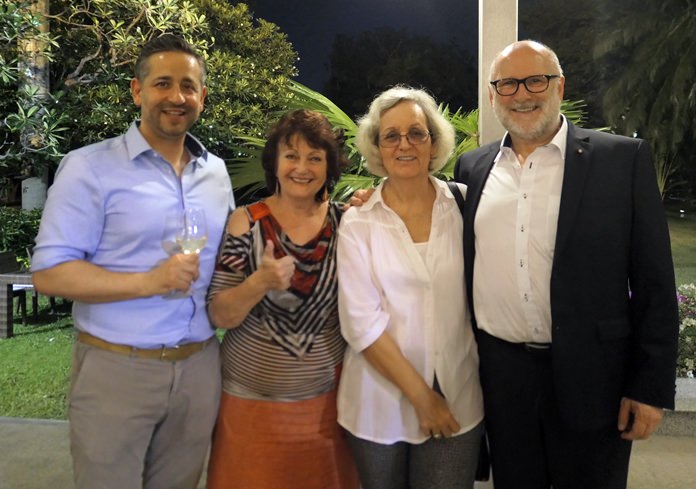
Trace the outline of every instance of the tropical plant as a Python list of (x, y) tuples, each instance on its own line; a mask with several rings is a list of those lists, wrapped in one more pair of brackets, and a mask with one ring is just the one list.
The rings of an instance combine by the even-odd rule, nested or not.
[[(321, 94), (308, 88), (296, 81), (291, 81), (289, 85), (291, 95), (288, 101), (288, 110), (303, 108), (317, 111), (325, 115), (334, 127), (343, 131), (346, 141), (347, 154), (351, 162), (351, 166), (347, 173), (348, 179), (345, 174), (338, 183), (334, 192), (334, 198), (339, 198), (346, 190), (352, 176), (358, 183), (352, 183), (360, 188), (360, 182), (365, 181), (364, 186), (368, 188), (367, 180), (373, 181), (363, 167), (363, 163), (355, 147), (356, 124), (351, 118), (330, 100)], [(240, 201), (253, 200), (253, 196), (264, 195), (265, 179), (264, 172), (260, 164), (261, 152), (265, 143), (265, 134), (257, 135), (248, 135), (238, 130), (235, 135), (240, 144), (236, 144), (234, 148), (236, 155), (228, 164), (228, 170), (234, 185), (236, 198)], [(274, 119), (278, 118), (283, 111), (279, 111), (274, 114)]]
[(0, 178), (6, 183), (17, 177), (40, 173), (45, 166), (58, 160), (61, 155), (61, 133), (65, 131), (65, 115), (57, 108), (61, 93), (49, 94), (31, 82), (35, 72), (35, 61), (40, 58), (44, 61), (52, 59), (52, 48), (58, 46), (55, 37), (41, 29), (44, 20), (39, 12), (33, 8), (33, 2), (4, 2), (0, 4), (0, 114), (4, 115), (0, 123)]
[(290, 103), (290, 109), (304, 108), (317, 111), (325, 115), (334, 127), (341, 130), (345, 138), (346, 153), (351, 163), (345, 171), (335, 188), (332, 197), (337, 200), (347, 200), (356, 188), (369, 188), (373, 186), (377, 179), (368, 172), (363, 158), (359, 154), (355, 145), (355, 139), (357, 132), (357, 124), (346, 113), (327, 97), (297, 82), (293, 82), (291, 86), (292, 96)]
[(594, 48), (597, 59), (607, 56), (630, 58), (623, 70), (610, 84), (603, 99), (607, 119), (620, 133), (639, 136), (649, 140), (654, 150), (658, 177), (663, 195), (688, 179), (696, 186), (696, 167), (691, 149), (696, 142), (696, 64), (696, 3), (692, 0), (671, 0), (657, 3), (630, 2), (620, 29), (615, 28)]
[[(346, 201), (358, 189), (374, 187), (380, 179), (367, 171), (364, 160), (359, 154), (355, 145), (355, 138), (357, 129), (356, 122), (327, 97), (293, 80), (289, 85), (292, 94), (288, 109), (306, 108), (324, 114), (336, 129), (340, 129), (346, 138), (346, 152), (351, 162), (350, 166), (344, 171), (332, 195), (334, 200)], [(236, 156), (228, 163), (228, 169), (235, 187), (236, 195), (239, 201), (244, 202), (265, 194), (265, 176), (260, 164), (260, 155), (266, 139), (257, 135), (237, 134), (237, 139), (242, 143), (235, 146)], [(455, 150), (446, 164), (435, 176), (447, 180), (452, 179), (454, 167), (459, 156), (478, 147), (478, 110), (465, 112), (461, 108), (452, 113), (448, 105), (440, 104), (439, 111), (454, 126), (456, 138)], [(584, 101), (563, 101), (561, 110), (571, 122), (582, 126), (585, 118)], [(276, 118), (281, 114), (275, 113)]]
[(669, 190), (681, 185), (683, 182), (677, 182), (672, 179), (676, 172), (677, 168), (674, 161), (674, 157), (668, 154), (666, 155), (658, 155), (654, 163), (655, 167), (658, 188), (663, 199), (664, 199)]
[[(317, 111), (325, 115), (334, 127), (341, 130), (345, 138), (345, 150), (351, 164), (343, 173), (333, 192), (332, 199), (346, 201), (355, 190), (362, 188), (373, 188), (380, 179), (368, 172), (364, 160), (359, 154), (355, 145), (355, 139), (357, 128), (356, 122), (327, 97), (293, 80), (290, 85), (292, 96), (289, 102), (288, 110), (303, 108)], [(238, 199), (245, 201), (263, 192), (265, 185), (265, 178), (260, 163), (260, 154), (265, 142), (265, 138), (240, 134), (236, 137), (244, 143), (235, 147), (238, 156), (229, 164), (228, 169), (235, 187)], [(457, 133), (457, 150), (448, 163), (438, 175), (444, 178), (451, 178), (456, 156), (476, 146), (477, 130), (477, 111), (465, 113), (460, 109), (451, 114), (448, 106), (441, 105), (439, 109), (453, 124)], [(276, 118), (281, 114), (277, 113)]]
[(615, 24), (595, 47), (595, 55), (599, 58), (608, 55), (631, 57), (629, 61), (616, 79), (610, 84), (604, 96), (604, 109), (609, 122), (624, 134), (637, 134), (651, 141), (657, 155), (679, 158), (684, 156), (685, 149), (692, 157), (690, 149), (696, 140), (696, 126), (692, 123), (696, 118), (696, 16), (696, 3), (692, 0), (669, 0), (660, 2), (629, 2), (622, 12), (624, 20), (619, 26)]

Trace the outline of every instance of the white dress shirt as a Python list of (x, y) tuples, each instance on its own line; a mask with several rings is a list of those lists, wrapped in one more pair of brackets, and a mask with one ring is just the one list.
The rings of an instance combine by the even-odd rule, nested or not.
[(550, 143), (534, 150), (521, 165), (512, 149), (502, 144), (483, 190), (474, 223), (475, 237), (474, 284), (473, 299), (478, 327), (499, 338), (512, 342), (551, 342), (550, 278), (552, 268), (562, 185), (568, 125), (564, 117), (561, 127)]
[(383, 202), (381, 184), (365, 205), (347, 211), (340, 224), (337, 252), (339, 283), (339, 310), (342, 332), (350, 346), (347, 350), (338, 392), (338, 422), (358, 438), (385, 444), (401, 441), (420, 444), (429, 438), (420, 431), (415, 409), (398, 388), (374, 369), (361, 353), (386, 331), (397, 344), (406, 358), (432, 387), (435, 374), (452, 413), (461, 426), (460, 434), (474, 428), (483, 418), (482, 400), (478, 372), (478, 357), (467, 307), (463, 272), (462, 219), (456, 203), (445, 183), (430, 177), (436, 192), (430, 233), (423, 259), (418, 250), (424, 244), (414, 244), (405, 225), (398, 215)]

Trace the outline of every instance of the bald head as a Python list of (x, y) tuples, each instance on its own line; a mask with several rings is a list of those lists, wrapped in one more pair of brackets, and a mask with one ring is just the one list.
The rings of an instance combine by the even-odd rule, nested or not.
[(491, 65), (489, 72), (489, 79), (490, 81), (509, 76), (500, 74), (501, 65), (518, 58), (526, 59), (535, 58), (540, 63), (548, 66), (547, 73), (556, 73), (563, 76), (563, 71), (557, 56), (549, 47), (539, 42), (531, 40), (524, 40), (512, 43), (507, 46), (496, 56)]

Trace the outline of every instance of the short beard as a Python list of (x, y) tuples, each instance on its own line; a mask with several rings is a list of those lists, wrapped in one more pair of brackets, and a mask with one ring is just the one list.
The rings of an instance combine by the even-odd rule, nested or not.
[[(534, 104), (539, 106), (542, 112), (541, 116), (537, 122), (533, 124), (531, 128), (524, 128), (514, 122), (510, 114), (512, 107), (506, 107), (499, 104), (495, 103), (495, 98), (493, 105), (496, 118), (513, 137), (524, 141), (537, 141), (545, 139), (554, 133), (558, 126), (560, 115), (561, 100), (559, 96), (554, 96), (543, 102), (537, 102)], [(514, 108), (522, 108), (530, 104), (519, 104)]]

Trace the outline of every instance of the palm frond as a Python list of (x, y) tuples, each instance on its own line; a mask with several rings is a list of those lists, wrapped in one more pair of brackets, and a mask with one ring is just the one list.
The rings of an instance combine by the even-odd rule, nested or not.
[(303, 108), (316, 111), (325, 115), (334, 127), (341, 128), (348, 139), (354, 138), (356, 133), (356, 123), (343, 111), (325, 96), (295, 81), (290, 81), (290, 89), (292, 96), (289, 104), (291, 109), (296, 109)]
[(363, 175), (344, 173), (334, 189), (332, 196), (334, 200), (346, 202), (357, 189), (368, 189), (373, 188), (378, 184), (381, 179), (371, 175)]
[(585, 109), (587, 105), (584, 100), (577, 100), (573, 101), (569, 100), (563, 100), (561, 104), (561, 111), (568, 120), (569, 121), (576, 125), (581, 126), (585, 123)]
[(235, 196), (237, 200), (243, 200), (253, 194), (265, 187), (265, 174), (261, 164), (261, 154), (265, 143), (265, 139), (252, 136), (238, 135), (234, 138), (242, 143), (232, 147), (235, 157), (227, 162), (227, 168), (235, 190)]

